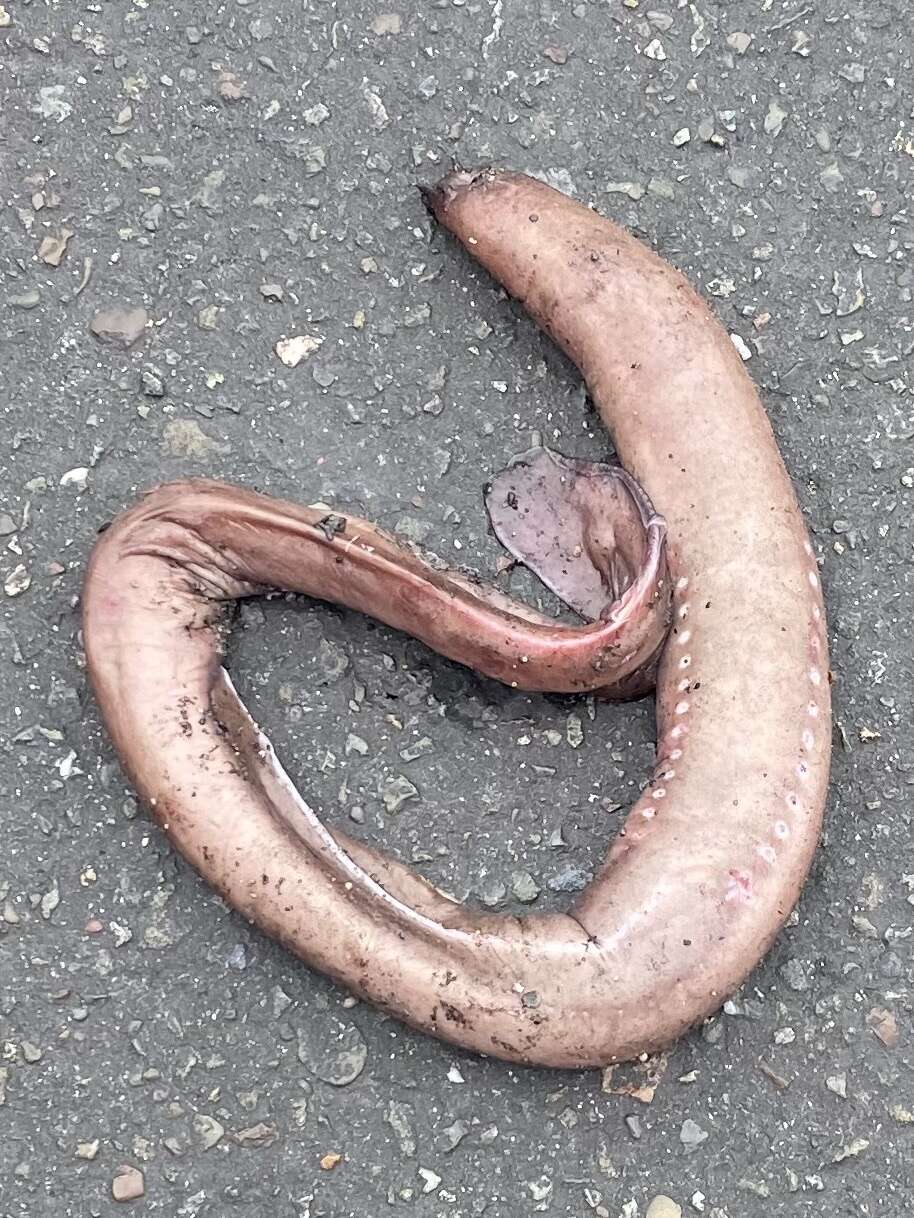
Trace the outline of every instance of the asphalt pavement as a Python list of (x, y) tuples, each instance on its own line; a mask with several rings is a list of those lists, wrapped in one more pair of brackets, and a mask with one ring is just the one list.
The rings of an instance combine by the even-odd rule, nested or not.
[[(3, 3), (0, 9), (0, 1069), (0, 1214), (5, 1218), (101, 1218), (128, 1212), (207, 1218), (340, 1218), (400, 1213), (415, 1218), (663, 1218), (894, 1217), (914, 1213), (914, 861), (911, 806), (914, 795), (914, 475), (911, 16), (904, 0), (747, 0), (743, 2), (450, 0), (412, 5), (307, 0)], [(444, 173), (454, 158), (532, 171), (630, 226), (697, 282), (748, 359), (815, 538), (830, 614), (836, 741), (826, 834), (797, 912), (770, 955), (723, 1011), (657, 1062), (604, 1074), (521, 1069), (452, 1050), (348, 998), (230, 913), (137, 809), (87, 690), (77, 614), (86, 558), (97, 529), (152, 482), (200, 474), (361, 513), (490, 579), (501, 553), (486, 528), (481, 485), (536, 433), (571, 455), (605, 456), (608, 443), (573, 369), (425, 213), (415, 185)], [(498, 911), (559, 909), (587, 880), (651, 766), (651, 701), (623, 707), (511, 693), (354, 614), (291, 597), (246, 604), (231, 640), (230, 671), (302, 789), (327, 818), (385, 846), (450, 892)], [(515, 572), (504, 586), (549, 607), (535, 581)]]

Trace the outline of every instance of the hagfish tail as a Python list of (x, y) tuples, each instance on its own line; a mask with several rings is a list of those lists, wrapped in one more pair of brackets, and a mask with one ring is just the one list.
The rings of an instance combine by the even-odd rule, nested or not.
[[(363, 520), (290, 504), (218, 482), (190, 481), (155, 487), (100, 535), (90, 559), (82, 603), (88, 671), (103, 718), (131, 781), (174, 846), (234, 908), (313, 967), (415, 1027), (472, 1050), (524, 1063), (573, 1068), (607, 1064), (661, 1048), (718, 1008), (762, 958), (797, 900), (818, 840), (828, 779), (831, 716), (825, 623), (817, 563), (761, 401), (727, 335), (680, 273), (615, 224), (528, 176), (487, 170), (454, 172), (424, 194), (428, 208), (578, 365), (625, 467), (578, 462), (541, 448), (519, 456), (486, 487), (488, 516), (503, 543), (579, 614), (581, 625), (563, 625), (458, 572), (433, 567), (409, 546)], [(656, 686), (657, 751), (654, 771), (594, 879), (567, 912), (518, 918), (483, 914), (450, 900), (407, 867), (323, 822), (302, 798), (236, 693), (220, 659), (230, 602), (277, 588), (358, 609), (420, 639), (439, 653), (517, 688), (630, 698)]]

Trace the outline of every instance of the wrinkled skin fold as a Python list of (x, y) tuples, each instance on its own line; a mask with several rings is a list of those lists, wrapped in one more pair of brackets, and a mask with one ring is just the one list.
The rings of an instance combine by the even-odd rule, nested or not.
[[(582, 625), (560, 625), (457, 572), (439, 569), (366, 521), (282, 502), (216, 482), (181, 482), (152, 490), (101, 534), (90, 560), (82, 599), (89, 675), (108, 731), (135, 787), (178, 850), (236, 909), (311, 965), (414, 1026), (467, 1048), (524, 1063), (571, 1067), (610, 1063), (663, 1047), (719, 1007), (764, 955), (798, 897), (818, 840), (828, 778), (830, 714), (825, 628), (817, 564), (764, 410), (729, 338), (681, 275), (620, 227), (523, 174), (456, 171), (424, 195), (433, 213), (579, 365), (626, 470), (577, 462), (541, 450), (520, 456), (486, 488), (489, 517), (502, 542), (586, 620)], [(323, 823), (301, 797), (236, 694), (220, 660), (227, 604), (272, 589), (292, 590), (349, 606), (415, 635), (440, 653), (518, 688), (633, 696), (656, 677), (657, 755), (654, 771), (594, 880), (566, 913), (515, 918), (484, 915), (451, 901), (406, 867)]]

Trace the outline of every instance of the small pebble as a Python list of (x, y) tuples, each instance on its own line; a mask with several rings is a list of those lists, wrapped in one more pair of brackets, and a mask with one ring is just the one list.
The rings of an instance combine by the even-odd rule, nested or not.
[(644, 56), (652, 60), (660, 62), (665, 61), (667, 57), (662, 42), (657, 38), (653, 38), (645, 47), (643, 51)]
[(4, 578), (4, 591), (8, 597), (13, 598), (22, 594), (27, 591), (31, 585), (31, 576), (24, 564), (19, 564)]
[(402, 19), (400, 14), (388, 12), (377, 15), (372, 22), (372, 29), (375, 34), (380, 36), (389, 35), (396, 35), (400, 33), (402, 28)]
[(252, 38), (256, 41), (260, 42), (272, 37), (274, 30), (274, 25), (272, 20), (268, 17), (259, 17), (250, 22), (248, 28)]
[(433, 1192), (439, 1187), (442, 1178), (433, 1171), (427, 1168), (419, 1167), (418, 1173), (424, 1182), (422, 1192), (426, 1194)]
[(244, 82), (234, 73), (224, 69), (220, 74), (217, 83), (217, 92), (224, 101), (231, 102), (241, 100), (245, 95)]
[(298, 366), (303, 360), (317, 351), (322, 344), (323, 338), (310, 335), (297, 335), (292, 337), (279, 340), (275, 345), (275, 352), (282, 362), (288, 367), (293, 368)]
[(864, 65), (856, 63), (850, 63), (842, 66), (838, 71), (838, 76), (851, 83), (864, 83), (866, 72)]
[(46, 236), (42, 241), (38, 251), (38, 257), (47, 265), (54, 267), (59, 266), (66, 252), (68, 243), (73, 234), (72, 230), (62, 229), (58, 234)]
[(869, 1011), (866, 1018), (867, 1025), (886, 1048), (892, 1049), (897, 1046), (899, 1039), (897, 1021), (892, 1011), (876, 1007)]
[(709, 1135), (707, 1131), (703, 1129), (692, 1119), (688, 1118), (683, 1122), (680, 1132), (680, 1140), (682, 1144), (690, 1148), (697, 1147), (707, 1140)]
[[(278, 1134), (275, 1126), (264, 1122), (260, 1122), (252, 1126), (243, 1129), (234, 1134), (235, 1141), (241, 1146), (255, 1148), (270, 1146), (276, 1141)], [(168, 1139), (164, 1143), (168, 1147)]]
[(448, 1152), (454, 1150), (467, 1135), (469, 1132), (469, 1126), (464, 1120), (456, 1120), (449, 1126), (444, 1129), (443, 1133), (445, 1144), (445, 1148)]
[(300, 1062), (311, 1070), (316, 1077), (333, 1086), (340, 1087), (349, 1085), (360, 1075), (367, 1061), (368, 1047), (358, 1029), (353, 1025), (348, 1025), (335, 1032), (322, 1035), (314, 1028), (299, 1031), (298, 1056)]
[(247, 966), (247, 955), (245, 946), (242, 944), (236, 944), (229, 955), (226, 962), (229, 967), (237, 971), (244, 971)]
[(316, 127), (321, 125), (331, 115), (329, 110), (323, 103), (318, 103), (302, 112), (302, 118), (307, 125)]
[(843, 1098), (847, 1099), (847, 1079), (846, 1074), (843, 1073), (826, 1078), (826, 1086), (829, 1090)]
[(809, 966), (804, 964), (796, 958), (791, 958), (781, 966), (778, 971), (783, 979), (791, 990), (798, 993), (807, 992), (810, 987)]
[(382, 801), (387, 812), (392, 815), (400, 811), (406, 802), (418, 798), (419, 794), (417, 787), (403, 775), (397, 775), (388, 779), (383, 785), (381, 792)]
[(112, 1197), (119, 1202), (124, 1202), (134, 1200), (143, 1196), (145, 1192), (145, 1183), (143, 1173), (134, 1167), (122, 1167), (112, 1181)]
[(666, 1194), (658, 1194), (650, 1201), (646, 1214), (646, 1218), (682, 1218), (682, 1207)]
[(9, 305), (27, 310), (35, 308), (40, 302), (40, 294), (37, 288), (32, 288), (23, 293), (9, 298)]
[(144, 332), (149, 321), (149, 316), (144, 308), (138, 307), (130, 309), (118, 306), (97, 311), (90, 323), (90, 329), (95, 336), (101, 340), (126, 349), (133, 345)]
[(788, 112), (775, 100), (771, 100), (764, 121), (764, 128), (767, 133), (774, 135), (779, 135), (788, 116)]
[(225, 1132), (224, 1126), (212, 1116), (200, 1113), (194, 1117), (194, 1126), (202, 1145), (205, 1150), (209, 1150), (218, 1144)]
[(507, 895), (507, 886), (495, 877), (490, 877), (479, 886), (477, 893), (482, 904), (489, 908), (493, 908), (502, 902)]
[(165, 390), (162, 378), (157, 374), (149, 370), (144, 370), (141, 375), (141, 385), (144, 395), (157, 398), (164, 396)]
[(517, 900), (526, 903), (531, 903), (539, 896), (540, 888), (531, 873), (526, 870), (519, 870), (512, 873), (511, 882), (512, 893)]
[(751, 44), (752, 38), (750, 34), (743, 32), (733, 32), (726, 37), (727, 45), (739, 55), (745, 54)]
[(576, 715), (570, 715), (567, 720), (566, 727), (566, 738), (571, 747), (577, 749), (584, 743), (584, 734), (581, 721)]

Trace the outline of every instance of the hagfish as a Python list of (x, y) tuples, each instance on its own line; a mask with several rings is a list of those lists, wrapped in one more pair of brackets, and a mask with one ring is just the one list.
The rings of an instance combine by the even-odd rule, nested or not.
[[(457, 571), (442, 569), (369, 522), (210, 481), (181, 481), (152, 489), (101, 533), (90, 558), (82, 600), (88, 673), (105, 723), (131, 782), (175, 847), (236, 910), (311, 966), (413, 1026), (471, 1050), (523, 1063), (572, 1068), (613, 1063), (664, 1047), (719, 1007), (763, 957), (799, 897), (820, 833), (829, 769), (831, 719), (826, 631), (818, 569), (794, 493), (757, 392), (728, 336), (681, 274), (623, 229), (572, 199), (523, 174), (486, 169), (453, 172), (424, 194), (428, 208), (578, 365), (624, 467), (574, 461), (540, 448), (519, 457), (487, 486), (486, 505), (496, 534), (583, 619), (571, 625), (548, 618)], [(230, 603), (275, 589), (289, 590), (354, 608), (413, 635), (443, 655), (517, 688), (632, 698), (656, 684), (657, 749), (653, 772), (595, 876), (566, 912), (518, 918), (478, 912), (450, 899), (404, 865), (321, 821), (295, 787), (236, 692), (221, 660)]]

